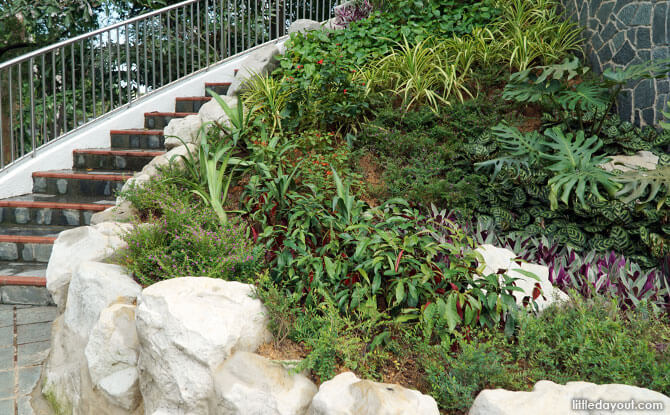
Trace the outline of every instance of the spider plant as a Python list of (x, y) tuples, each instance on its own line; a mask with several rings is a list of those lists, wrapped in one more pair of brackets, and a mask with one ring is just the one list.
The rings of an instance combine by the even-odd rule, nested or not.
[(271, 136), (276, 131), (282, 132), (282, 112), (285, 108), (293, 89), (282, 79), (277, 79), (267, 75), (262, 75), (255, 73), (248, 81), (246, 85), (245, 91), (242, 95), (246, 104), (257, 111), (268, 116), (272, 121)]
[(441, 52), (442, 48), (433, 44), (431, 39), (423, 40), (411, 46), (405, 37), (403, 43), (398, 43), (398, 50), (383, 58), (377, 63), (378, 67), (374, 70), (379, 79), (385, 80), (377, 84), (402, 98), (402, 106), (406, 110), (416, 104), (427, 103), (433, 111), (437, 112), (440, 104), (450, 105), (448, 98), (452, 93), (456, 95), (462, 100), (464, 94), (469, 94), (465, 86), (462, 68), (457, 69), (455, 64), (449, 63)]

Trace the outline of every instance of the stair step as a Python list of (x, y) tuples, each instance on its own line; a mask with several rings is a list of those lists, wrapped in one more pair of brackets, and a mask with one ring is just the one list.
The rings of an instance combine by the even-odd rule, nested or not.
[(74, 228), (65, 226), (15, 225), (0, 225), (0, 261), (7, 261), (40, 262), (44, 263), (48, 261), (53, 247), (53, 243), (61, 231)]
[(164, 154), (164, 151), (146, 151), (139, 149), (82, 149), (73, 151), (74, 169), (92, 169), (115, 170), (122, 170), (139, 171), (155, 157)]
[(199, 96), (195, 97), (176, 97), (175, 111), (180, 112), (190, 112), (195, 113), (199, 111), (201, 107), (213, 98), (209, 96)]
[(162, 130), (132, 129), (127, 130), (111, 130), (110, 132), (111, 148), (129, 149), (164, 149), (164, 139)]
[[(206, 96), (211, 97), (212, 95), (206, 90), (210, 89), (212, 90), (219, 95), (226, 95), (231, 84), (231, 82), (213, 82), (211, 83), (205, 83), (205, 86)], [(237, 73), (237, 70), (235, 70), (235, 73)]]
[(194, 115), (197, 113), (189, 112), (149, 112), (144, 114), (145, 120), (145, 128), (152, 129), (164, 129), (172, 119), (179, 118), (183, 118), (189, 115)]
[(132, 173), (125, 171), (89, 171), (67, 170), (62, 170), (58, 171), (33, 172), (33, 193), (44, 193), (56, 195), (81, 196), (102, 196), (111, 197), (123, 187), (124, 182), (132, 177)]
[(35, 262), (27, 262), (21, 263), (4, 261), (0, 261), (0, 303), (5, 304), (53, 305), (53, 301), (46, 287), (46, 272), (47, 264)]
[(31, 194), (0, 200), (0, 223), (23, 225), (24, 224), (47, 225), (61, 225), (78, 226), (89, 225), (92, 214), (103, 210), (114, 205), (113, 200), (101, 200), (97, 198), (72, 197), (66, 198), (60, 196)]
[[(26, 282), (20, 285), (39, 285), (46, 282), (45, 278), (46, 272), (46, 264), (37, 262), (22, 262), (0, 261), (0, 285), (6, 284), (11, 285), (15, 285), (15, 282), (11, 282), (11, 278), (26, 279), (18, 282)], [(33, 279), (35, 284), (27, 283)]]

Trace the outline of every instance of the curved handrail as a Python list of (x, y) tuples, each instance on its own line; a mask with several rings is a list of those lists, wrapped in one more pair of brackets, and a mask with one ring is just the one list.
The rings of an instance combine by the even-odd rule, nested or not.
[(138, 99), (234, 55), (286, 34), (288, 25), (299, 17), (322, 21), (331, 17), (334, 0), (186, 0), (179, 3), (116, 23), (39, 49), (0, 64), (0, 175), (25, 157), (33, 157), (40, 148), (112, 112), (129, 106)]
[(149, 18), (163, 14), (174, 9), (178, 9), (182, 6), (198, 2), (198, 0), (186, 0), (179, 3), (172, 5), (125, 20), (69, 39), (64, 40), (17, 57), (5, 62), (0, 63), (0, 70), (18, 63), (24, 62), (32, 58), (39, 56), (43, 54), (95, 36)]

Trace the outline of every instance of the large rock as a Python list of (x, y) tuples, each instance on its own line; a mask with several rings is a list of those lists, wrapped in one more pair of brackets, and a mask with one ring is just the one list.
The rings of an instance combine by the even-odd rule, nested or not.
[(232, 82), (227, 93), (228, 96), (235, 96), (242, 92), (245, 84), (247, 80), (256, 75), (265, 75), (270, 73), (276, 68), (278, 61), (276, 58), (280, 51), (276, 44), (270, 44), (251, 52), (249, 56), (241, 62), (239, 70)]
[(141, 286), (130, 277), (122, 266), (90, 261), (80, 263), (75, 271), (69, 285), (67, 305), (64, 314), (64, 324), (84, 339), (88, 339), (90, 333), (96, 323), (97, 323), (102, 310), (115, 303), (128, 304), (133, 304), (142, 291)]
[(91, 331), (85, 350), (85, 354), (89, 372), (93, 384), (103, 392), (110, 402), (127, 410), (133, 410), (138, 407), (141, 399), (138, 380), (137, 362), (139, 350), (139, 343), (135, 327), (135, 306), (126, 304), (114, 304), (101, 311), (98, 321)]
[(64, 312), (69, 285), (74, 270), (84, 261), (101, 261), (113, 255), (115, 251), (127, 245), (123, 242), (122, 235), (132, 229), (132, 225), (106, 222), (93, 226), (80, 227), (61, 232), (55, 242), (53, 248), (46, 272), (47, 288), (60, 312)]
[[(217, 100), (213, 99), (201, 106), (198, 114), (203, 124), (214, 122), (226, 127), (230, 127), (230, 121), (228, 116)], [(237, 98), (230, 96), (221, 96), (222, 100), (232, 109), (236, 109), (237, 105)]]
[(308, 19), (298, 19), (292, 23), (289, 27), (288, 32), (289, 34), (294, 33), (301, 33), (318, 30), (324, 30), (324, 25), (320, 22)]
[[(53, 323), (50, 354), (45, 366), (42, 392), (52, 404), (57, 405), (63, 413), (75, 415), (139, 415), (144, 413), (141, 402), (132, 410), (114, 404), (106, 394), (105, 389), (113, 393), (123, 387), (119, 379), (104, 378), (102, 384), (103, 390), (93, 384), (91, 380), (84, 352), (86, 343), (78, 334), (63, 323), (64, 319), (61, 315)], [(114, 384), (108, 384), (106, 380), (112, 380)], [(122, 399), (115, 402), (122, 404)]]
[(139, 176), (144, 175), (151, 177), (157, 176), (159, 172), (159, 168), (165, 168), (171, 165), (180, 168), (184, 166), (185, 162), (184, 158), (193, 158), (193, 160), (198, 160), (199, 156), (199, 149), (197, 145), (193, 143), (188, 143), (188, 144), (175, 147), (164, 154), (155, 157), (147, 164), (143, 167), (142, 171), (135, 175)]
[[(508, 277), (517, 278), (516, 286), (524, 290), (522, 292), (516, 291), (512, 292), (516, 300), (517, 304), (522, 305), (524, 297), (529, 297), (532, 299), (534, 290), (539, 287), (541, 294), (535, 300), (540, 310), (545, 308), (554, 302), (568, 299), (568, 295), (556, 287), (552, 285), (549, 279), (549, 272), (548, 267), (538, 264), (522, 263), (520, 264), (515, 261), (516, 255), (511, 250), (504, 248), (499, 248), (489, 244), (485, 244), (478, 247), (476, 251), (482, 255), (484, 266), (483, 272), (485, 275), (496, 274), (500, 270), (505, 270)], [(518, 269), (532, 273), (539, 278), (539, 281), (513, 270)]]
[(255, 351), (258, 346), (272, 338), (266, 327), (267, 323), (266, 310), (258, 299), (252, 298), (254, 288), (250, 285), (202, 277), (183, 277), (159, 282), (145, 289), (139, 299), (136, 314), (136, 324), (140, 345), (139, 363), (140, 373), (140, 386), (147, 414), (162, 411), (195, 415), (216, 413), (217, 403), (213, 372), (235, 351)]
[(419, 415), (439, 415), (437, 404), (434, 399), (415, 390), (411, 390), (394, 384), (385, 384), (360, 379), (350, 372), (346, 372), (339, 375), (321, 385), (318, 392), (314, 397), (306, 414), (311, 415), (404, 415), (408, 414)]
[(304, 414), (317, 390), (316, 386), (302, 374), (292, 374), (282, 365), (252, 353), (239, 351), (229, 358), (216, 372), (214, 376), (218, 400), (218, 409), (217, 414), (224, 415), (300, 415)]
[(90, 223), (92, 225), (97, 225), (104, 222), (130, 222), (140, 214), (130, 201), (123, 201), (115, 206), (113, 206), (101, 212), (98, 212), (92, 215)]
[(650, 151), (639, 151), (635, 154), (630, 156), (620, 155), (610, 156), (611, 161), (610, 161), (599, 166), (608, 171), (619, 170), (624, 172), (641, 168), (648, 170), (655, 170), (658, 163), (659, 157)]
[[(660, 393), (646, 389), (632, 386), (617, 384), (598, 385), (586, 382), (570, 382), (565, 385), (561, 385), (544, 380), (536, 383), (532, 392), (518, 392), (501, 389), (491, 390), (484, 390), (478, 395), (469, 411), (469, 415), (558, 415), (581, 414), (600, 415), (618, 413), (629, 415), (638, 414), (662, 413), (666, 414), (670, 407), (670, 398)], [(589, 410), (584, 406), (578, 405), (586, 405), (586, 399), (595, 405), (596, 401), (602, 400), (602, 404), (616, 402), (628, 404), (633, 400), (639, 403), (646, 402), (659, 402), (663, 404), (664, 410), (650, 411), (626, 411), (620, 410), (615, 412), (608, 408), (595, 408)]]
[(183, 118), (175, 118), (171, 120), (164, 130), (165, 144), (166, 149), (170, 150), (175, 147), (188, 143), (199, 144), (202, 121), (198, 115), (194, 114), (195, 115), (189, 115)]

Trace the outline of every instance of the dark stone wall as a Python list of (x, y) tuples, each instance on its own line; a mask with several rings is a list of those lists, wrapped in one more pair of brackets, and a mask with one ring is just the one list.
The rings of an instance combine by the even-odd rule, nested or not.
[[(584, 51), (594, 70), (599, 72), (609, 67), (623, 67), (652, 60), (670, 58), (670, 0), (561, 0), (567, 14), (580, 24), (584, 29), (585, 44)], [(663, 119), (662, 111), (670, 99), (670, 76), (663, 79), (639, 81), (626, 86), (623, 90), (618, 101), (618, 111), (622, 119), (631, 121), (640, 126), (657, 124), (658, 120)]]

